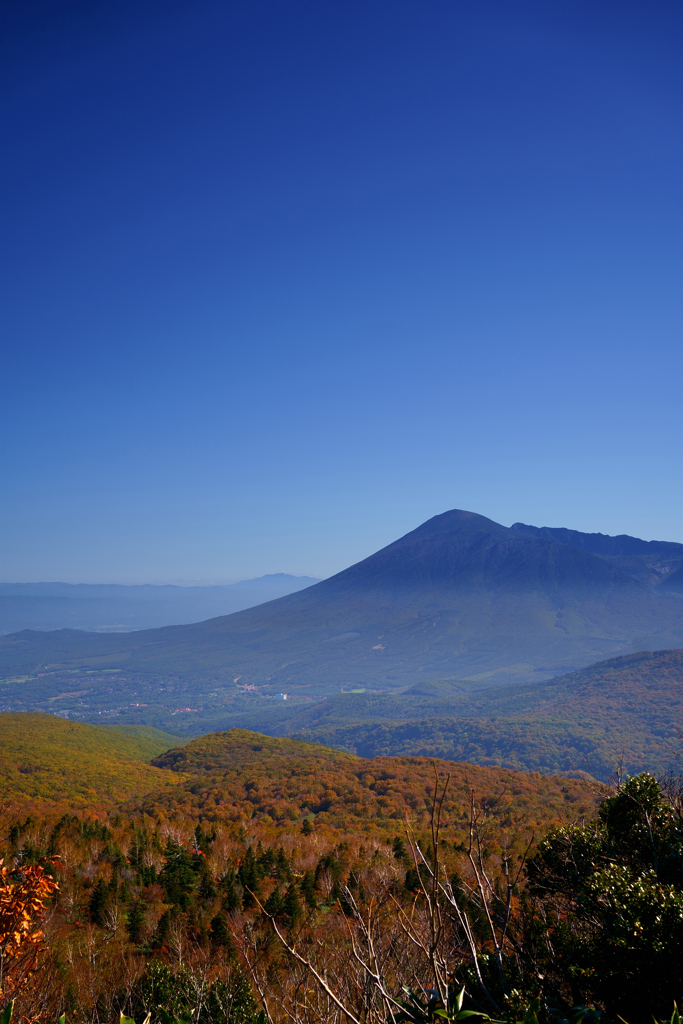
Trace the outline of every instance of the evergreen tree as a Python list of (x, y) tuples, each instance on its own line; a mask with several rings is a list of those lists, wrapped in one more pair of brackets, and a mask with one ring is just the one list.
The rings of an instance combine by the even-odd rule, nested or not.
[(317, 900), (315, 888), (315, 873), (311, 870), (305, 872), (300, 886), (302, 894), (307, 905), (314, 910), (317, 908)]
[(400, 836), (394, 837), (393, 844), (392, 843), (394, 857), (398, 860), (404, 860), (406, 857), (406, 849), (404, 841)]
[(103, 879), (99, 879), (92, 891), (89, 901), (89, 912), (91, 921), (101, 927), (104, 926), (103, 914), (108, 896), (108, 887)]
[(283, 908), (283, 898), (278, 885), (269, 896), (264, 905), (265, 911), (270, 915), (275, 916), (281, 912)]
[(300, 918), (302, 913), (302, 909), (298, 891), (296, 885), (291, 884), (286, 891), (282, 904), (282, 910), (287, 916), (290, 924), (293, 928)]
[(126, 924), (129, 936), (132, 943), (137, 944), (139, 941), (145, 918), (144, 907), (141, 902), (137, 901), (132, 904), (129, 910), (127, 916)]

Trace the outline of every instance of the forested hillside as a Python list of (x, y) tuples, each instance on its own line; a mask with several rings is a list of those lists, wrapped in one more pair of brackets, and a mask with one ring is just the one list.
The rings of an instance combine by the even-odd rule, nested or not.
[(399, 755), (427, 756), (541, 772), (585, 772), (607, 781), (620, 763), (631, 773), (646, 769), (664, 772), (678, 767), (679, 731), (683, 722), (683, 649), (625, 655), (534, 685), (488, 687), (485, 680), (423, 680), (402, 692), (377, 692), (359, 686), (318, 700), (289, 694), (285, 701), (269, 688), (251, 689), (238, 682), (227, 697), (214, 681), (214, 691), (198, 693), (193, 680), (167, 680), (159, 695), (150, 682), (134, 681), (116, 670), (53, 671), (28, 678), (16, 677), (3, 685), (4, 709), (53, 711), (71, 721), (97, 717), (97, 722), (164, 725), (168, 733), (186, 735), (242, 727), (274, 735), (286, 735), (368, 757)]
[[(100, 727), (68, 722), (53, 715), (0, 715), (0, 769), (7, 813), (56, 814), (78, 811), (105, 818), (121, 811), (180, 822), (223, 821), (277, 828), (308, 818), (329, 828), (376, 832), (390, 831), (408, 815), (414, 821), (425, 820), (433, 789), (435, 762), (429, 758), (410, 757), (365, 759), (321, 745), (238, 730), (210, 734), (179, 746), (178, 738), (144, 727)], [(452, 775), (451, 795), (445, 808), (459, 820), (470, 787), (501, 801), (495, 812), (503, 820), (537, 829), (564, 817), (568, 806), (585, 814), (593, 805), (595, 790), (582, 781), (441, 761), (436, 765), (440, 775)]]
[(443, 777), (449, 773), (452, 779), (444, 811), (450, 834), (465, 839), (466, 808), (472, 786), (479, 797), (488, 796), (496, 806), (494, 816), (508, 828), (544, 829), (549, 821), (563, 819), (570, 805), (577, 814), (590, 812), (595, 790), (581, 781), (411, 757), (357, 758), (293, 740), (276, 740), (237, 729), (193, 741), (178, 751), (169, 751), (151, 762), (156, 766), (186, 774), (180, 785), (151, 793), (129, 804), (151, 814), (163, 814), (174, 819), (247, 822), (259, 821), (271, 825), (315, 817), (316, 824), (357, 831), (384, 832), (406, 819), (426, 823), (433, 795), (435, 769)]

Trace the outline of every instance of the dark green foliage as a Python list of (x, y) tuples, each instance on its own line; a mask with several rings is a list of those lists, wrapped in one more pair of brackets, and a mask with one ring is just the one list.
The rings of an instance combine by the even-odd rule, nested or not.
[(190, 973), (181, 967), (172, 968), (163, 962), (152, 960), (148, 965), (136, 985), (132, 996), (131, 1017), (142, 1022), (150, 1011), (158, 1022), (158, 1010), (163, 1010), (175, 1018), (179, 1018), (193, 1011), (192, 989)]
[(683, 995), (683, 963), (680, 952), (683, 947), (683, 823), (676, 806), (664, 798), (660, 784), (646, 772), (626, 782), (615, 795), (602, 803), (599, 822), (556, 828), (545, 837), (527, 867), (529, 891), (547, 907), (553, 955), (545, 968), (565, 997), (574, 1002), (601, 1001), (610, 1014), (641, 1021), (651, 1012), (663, 1014)]
[(219, 914), (212, 919), (210, 927), (210, 935), (211, 941), (215, 946), (232, 947), (232, 939), (226, 925), (223, 915)]
[(302, 914), (302, 909), (299, 894), (296, 885), (290, 884), (284, 896), (282, 904), (282, 911), (287, 916), (289, 923), (292, 927), (296, 925), (300, 919)]
[(215, 981), (208, 989), (200, 977), (195, 977), (189, 969), (177, 966), (173, 968), (163, 962), (152, 960), (134, 988), (131, 1003), (131, 1017), (138, 1022), (143, 1021), (148, 1013), (152, 1013), (152, 1024), (163, 1024), (168, 1018), (170, 1022), (193, 1018), (202, 1024), (256, 1024), (259, 1012), (249, 984), (236, 962), (231, 960), (226, 978)]
[(171, 911), (166, 911), (160, 918), (155, 931), (152, 944), (154, 948), (158, 948), (164, 945), (169, 935), (172, 921)]
[(330, 874), (335, 882), (339, 881), (342, 875), (343, 870), (343, 866), (340, 860), (334, 853), (324, 855), (320, 858), (316, 868), (316, 879), (320, 876), (323, 871), (327, 870)]
[(392, 845), (393, 855), (398, 860), (402, 860), (406, 858), (407, 853), (404, 840), (399, 836), (394, 838)]
[[(402, 1008), (395, 1016), (396, 1024), (438, 1024), (442, 1021), (468, 1021), (468, 1024), (502, 1024), (502, 1022), (493, 1021), (486, 1013), (463, 1008), (465, 992), (464, 987), (457, 991), (453, 988), (450, 993), (446, 1006), (437, 993), (430, 990), (419, 994), (409, 987), (404, 986), (404, 998), (399, 1002)], [(535, 1001), (528, 1009), (523, 1024), (538, 1024), (537, 1013), (540, 1008), (540, 1001)], [(514, 1024), (511, 1019), (507, 1024)]]
[(217, 890), (211, 874), (205, 861), (203, 861), (199, 870), (199, 878), (198, 893), (202, 900), (209, 901), (213, 900), (217, 894)]
[(283, 898), (278, 885), (273, 890), (264, 904), (264, 908), (267, 914), (274, 916), (277, 916), (283, 910)]
[(104, 911), (111, 893), (110, 885), (100, 878), (93, 888), (89, 902), (89, 912), (91, 921), (101, 927), (104, 927)]
[(409, 867), (406, 872), (405, 876), (404, 887), (408, 893), (413, 894), (419, 892), (421, 888), (420, 877), (417, 871), (414, 867)]
[(300, 891), (308, 907), (314, 911), (317, 907), (317, 900), (315, 886), (315, 871), (309, 870), (305, 872), (300, 884)]
[(145, 916), (144, 907), (138, 900), (131, 905), (127, 915), (126, 925), (131, 942), (135, 944), (139, 942), (142, 929), (144, 924)]
[(47, 849), (47, 855), (51, 857), (55, 854), (59, 838), (62, 833), (69, 825), (73, 819), (71, 815), (66, 814), (58, 821), (52, 830)]
[(196, 849), (207, 855), (210, 851), (211, 844), (215, 841), (215, 828), (210, 834), (204, 831), (200, 822), (196, 827), (194, 832)]
[(12, 845), (16, 845), (23, 832), (31, 825), (33, 820), (30, 815), (22, 822), (17, 822), (12, 825), (9, 830), (9, 840)]
[(157, 873), (156, 868), (153, 864), (149, 866), (143, 866), (139, 869), (138, 874), (139, 883), (144, 886), (153, 885), (157, 880)]
[(150, 847), (149, 838), (145, 829), (133, 826), (132, 831), (132, 836), (131, 843), (128, 850), (128, 860), (132, 866), (141, 871), (143, 866), (143, 855)]
[(279, 847), (275, 863), (276, 877), (281, 880), (289, 880), (291, 877), (291, 867), (282, 847)]
[(630, 866), (637, 871), (654, 871), (659, 882), (672, 884), (679, 888), (683, 887), (683, 820), (663, 797), (660, 783), (648, 772), (627, 781), (615, 796), (604, 801), (599, 812), (612, 848), (628, 854)]
[(223, 878), (220, 885), (222, 908), (229, 912), (237, 910), (241, 908), (242, 902), (237, 885), (237, 877), (235, 871), (229, 870)]
[(205, 1005), (199, 1014), (199, 1024), (265, 1024), (265, 1017), (259, 1010), (252, 993), (249, 983), (235, 963), (228, 982), (219, 981), (212, 985)]
[(169, 839), (165, 852), (166, 862), (159, 876), (159, 881), (163, 888), (167, 899), (182, 911), (186, 911), (190, 904), (191, 895), (197, 882), (197, 876), (201, 868), (201, 856), (191, 854), (186, 848)]
[(252, 907), (255, 903), (254, 896), (257, 894), (263, 874), (263, 867), (257, 863), (252, 847), (248, 846), (245, 856), (237, 871), (237, 878), (243, 890), (242, 900), (244, 908)]
[[(87, 819), (78, 823), (80, 827), (80, 833), (84, 839), (98, 839), (108, 843), (111, 839), (111, 830), (103, 822), (96, 819)], [(116, 815), (111, 818), (113, 826), (120, 824)], [(79, 820), (72, 816), (70, 820), (73, 822)]]

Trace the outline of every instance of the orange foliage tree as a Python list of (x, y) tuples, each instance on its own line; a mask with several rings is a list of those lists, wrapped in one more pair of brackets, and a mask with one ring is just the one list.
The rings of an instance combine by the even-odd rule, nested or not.
[(13, 872), (0, 858), (0, 997), (4, 1003), (11, 1000), (17, 989), (35, 970), (43, 944), (43, 932), (40, 925), (45, 913), (45, 902), (58, 888), (58, 883), (39, 865), (21, 868)]

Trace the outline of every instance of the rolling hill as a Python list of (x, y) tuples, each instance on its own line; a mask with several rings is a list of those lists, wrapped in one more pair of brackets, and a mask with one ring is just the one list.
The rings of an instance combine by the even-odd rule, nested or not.
[(491, 802), (499, 828), (541, 830), (550, 821), (592, 812), (599, 791), (579, 779), (566, 779), (418, 757), (395, 757), (359, 758), (320, 746), (289, 739), (277, 739), (238, 729), (204, 736), (152, 760), (160, 770), (182, 773), (179, 784), (131, 801), (128, 807), (178, 820), (228, 821), (286, 825), (306, 817), (315, 818), (316, 828), (327, 827), (373, 832), (400, 829), (406, 818), (426, 824), (432, 804), (435, 770), (442, 779), (450, 774), (451, 782), (444, 806), (444, 820), (465, 838), (470, 788)]
[(400, 830), (407, 814), (413, 822), (428, 820), (435, 772), (453, 779), (445, 809), (456, 829), (465, 830), (469, 789), (490, 800), (497, 827), (535, 829), (594, 810), (597, 790), (579, 778), (574, 780), (410, 756), (362, 758), (317, 744), (288, 738), (275, 738), (240, 729), (209, 734), (179, 746), (177, 738), (146, 727), (93, 726), (64, 721), (53, 716), (0, 714), (0, 781), (3, 791), (2, 819), (20, 822), (25, 814), (31, 815), (21, 827), (24, 832), (36, 815), (84, 814), (88, 817), (147, 816), (157, 820), (251, 823), (249, 827), (288, 827), (304, 818), (315, 818), (316, 826), (371, 832)]
[(156, 783), (145, 762), (154, 757), (153, 766), (196, 777), (277, 760), (278, 774), (305, 749), (319, 761), (319, 771), (334, 771), (350, 757), (418, 757), (547, 774), (590, 775), (606, 783), (620, 766), (630, 775), (645, 769), (660, 773), (679, 770), (683, 720), (683, 649), (623, 655), (541, 683), (478, 688), (449, 680), (424, 680), (402, 693), (340, 693), (316, 702), (270, 704), (270, 717), (259, 700), (224, 718), (256, 728), (265, 720), (270, 736), (261, 735), (257, 744), (251, 732), (232, 728), (229, 745), (216, 738), (228, 733), (210, 733), (180, 747), (176, 736), (145, 726), (88, 726), (49, 714), (0, 714), (0, 775), (7, 793), (39, 802), (57, 791), (71, 808), (144, 793)]
[[(74, 1020), (144, 1019), (151, 1013), (204, 1021), (255, 1021), (263, 1018), (248, 986), (255, 976), (257, 992), (274, 992), (273, 1008), (291, 979), (280, 946), (274, 943), (269, 915), (318, 964), (330, 949), (345, 972), (353, 952), (345, 938), (354, 931), (350, 900), (369, 918), (386, 965), (386, 949), (397, 946), (390, 969), (399, 984), (407, 974), (406, 950), (397, 921), (419, 919), (421, 867), (414, 866), (410, 844), (418, 841), (428, 864), (433, 858), (432, 810), (438, 792), (440, 877), (470, 881), (468, 847), (474, 831), (486, 877), (501, 892), (499, 878), (512, 871), (516, 907), (523, 892), (522, 865), (549, 827), (593, 818), (605, 789), (587, 780), (560, 778), (411, 757), (363, 759), (307, 743), (236, 730), (206, 736), (156, 758), (153, 765), (139, 765), (125, 757), (104, 756), (99, 779), (85, 769), (82, 787), (98, 782), (106, 799), (81, 788), (82, 806), (67, 803), (60, 771), (76, 736), (90, 746), (93, 763), (117, 731), (25, 715), (23, 724), (44, 740), (39, 766), (45, 774), (40, 801), (28, 797), (1, 811), (0, 855), (17, 883), (15, 919), (29, 920), (36, 940), (28, 957), (5, 957), (3, 998), (17, 995), (21, 1008), (48, 1007), (50, 1021), (66, 1006)], [(330, 1004), (302, 1003), (300, 971), (291, 980), (298, 1019), (330, 1021)], [(5, 762), (24, 758), (23, 739), (8, 716), (0, 716)], [(107, 798), (119, 785), (126, 767), (143, 787), (118, 804)], [(22, 872), (38, 864), (58, 886), (40, 918), (41, 871)], [(466, 904), (471, 920), (478, 908), (470, 898)], [(38, 939), (44, 942), (40, 961), (34, 951)], [(33, 905), (22, 899), (26, 891), (36, 895)], [(246, 973), (256, 958), (260, 974)]]
[(1, 709), (10, 710), (63, 709), (64, 714), (86, 720), (141, 721), (196, 734), (230, 723), (263, 721), (271, 733), (286, 708), (273, 705), (273, 695), (288, 693), (287, 716), (293, 702), (358, 689), (398, 692), (429, 678), (449, 679), (468, 689), (541, 681), (605, 658), (647, 649), (683, 646), (683, 598), (675, 589), (661, 584), (683, 564), (683, 545), (524, 526), (504, 527), (474, 513), (454, 510), (438, 516), (363, 561), (308, 589), (244, 611), (199, 623), (116, 635), (97, 635), (66, 630), (48, 633), (26, 631), (0, 638)]

